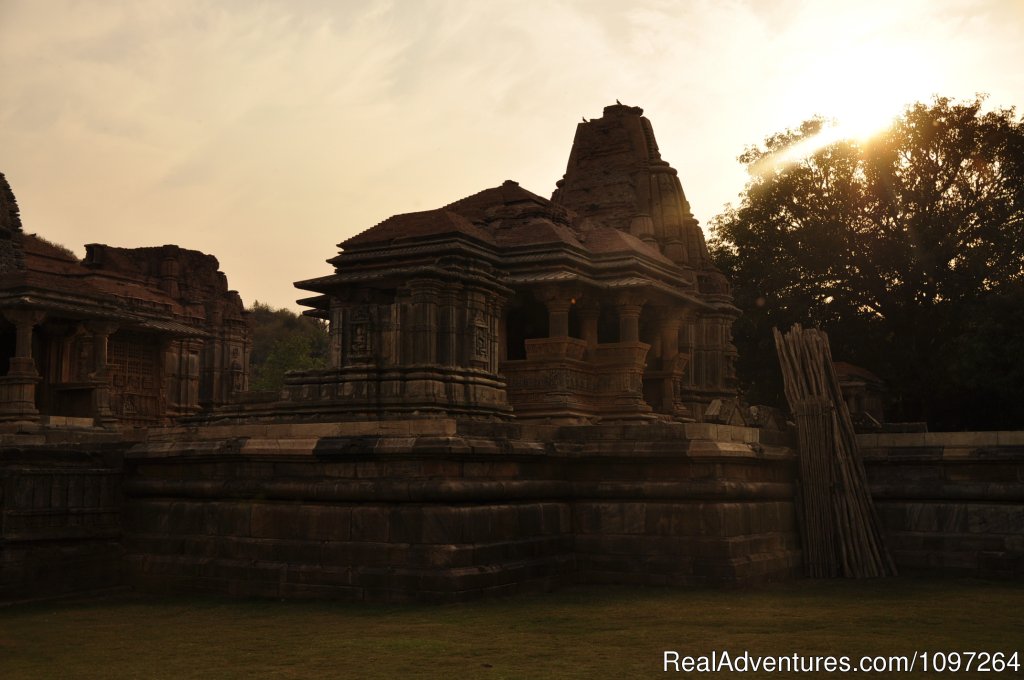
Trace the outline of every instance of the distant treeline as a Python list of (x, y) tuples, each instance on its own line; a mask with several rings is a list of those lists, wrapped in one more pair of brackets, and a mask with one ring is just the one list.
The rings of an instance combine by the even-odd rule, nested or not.
[(277, 309), (257, 301), (249, 309), (249, 322), (252, 334), (250, 390), (279, 390), (283, 385), (285, 373), (289, 371), (325, 368), (328, 363), (328, 335), (326, 322), (313, 318), (299, 315), (287, 309)]

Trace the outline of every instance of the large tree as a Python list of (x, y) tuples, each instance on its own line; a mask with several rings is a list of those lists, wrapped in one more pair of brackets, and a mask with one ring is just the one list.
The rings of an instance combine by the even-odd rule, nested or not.
[(745, 313), (734, 329), (741, 356), (739, 371), (753, 398), (774, 401), (780, 391), (770, 327), (800, 322), (829, 330), (834, 356), (865, 366), (887, 380), (895, 396), (894, 418), (927, 420), (936, 428), (1024, 426), (1024, 143), (1024, 123), (1011, 108), (985, 111), (982, 99), (962, 103), (940, 98), (908, 107), (891, 127), (864, 141), (840, 140), (819, 144), (829, 134), (828, 123), (818, 118), (767, 139), (763, 146), (747, 150), (740, 158), (752, 175), (738, 207), (731, 207), (713, 221), (712, 251), (719, 266), (732, 278), (737, 301)]

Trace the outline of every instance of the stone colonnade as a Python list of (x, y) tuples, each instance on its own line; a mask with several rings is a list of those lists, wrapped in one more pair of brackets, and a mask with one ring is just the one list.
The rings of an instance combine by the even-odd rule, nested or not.
[[(548, 337), (526, 339), (526, 360), (504, 360), (502, 370), (509, 382), (510, 400), (517, 415), (563, 419), (585, 419), (596, 416), (608, 419), (645, 419), (655, 417), (651, 412), (684, 419), (690, 415), (679, 399), (679, 386), (689, 356), (679, 350), (679, 332), (688, 311), (683, 305), (666, 303), (658, 307), (657, 326), (651, 337), (641, 337), (641, 316), (649, 297), (645, 291), (623, 291), (608, 296), (606, 304), (614, 309), (617, 319), (617, 342), (600, 342), (601, 301), (572, 286), (549, 286), (538, 289), (536, 297), (544, 303), (548, 316)], [(579, 320), (579, 339), (570, 335), (570, 315), (574, 310)]]
[[(7, 375), (0, 376), (0, 423), (13, 423), (16, 427), (35, 426), (42, 420), (37, 403), (37, 390), (39, 383), (43, 380), (33, 355), (33, 342), (37, 329), (47, 318), (46, 311), (33, 309), (8, 309), (2, 311), (3, 317), (16, 328), (14, 354), (10, 357)], [(91, 388), (90, 405), (90, 414), (97, 426), (110, 426), (116, 421), (110, 407), (110, 386), (108, 378), (109, 337), (118, 329), (117, 323), (94, 321), (78, 322), (74, 326), (78, 333), (88, 333), (91, 349), (92, 366), (83, 367), (87, 372), (84, 382)]]
[[(8, 429), (32, 429), (55, 418), (91, 419), (94, 426), (112, 428), (122, 422), (134, 424), (158, 424), (168, 418), (196, 413), (203, 398), (201, 384), (206, 383), (207, 400), (212, 388), (222, 398), (245, 388), (246, 343), (230, 336), (202, 339), (137, 332), (114, 321), (98, 319), (80, 320), (37, 309), (8, 309), (0, 311), (15, 332), (7, 334), (8, 371), (0, 377), (0, 421)], [(215, 351), (218, 381), (212, 385), (204, 365)]]

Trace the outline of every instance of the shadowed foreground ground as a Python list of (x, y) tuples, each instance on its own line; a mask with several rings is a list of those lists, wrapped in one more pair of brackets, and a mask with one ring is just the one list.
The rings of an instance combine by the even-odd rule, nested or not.
[[(123, 596), (112, 599), (25, 605), (0, 609), (0, 676), (7, 678), (95, 677), (199, 678), (603, 678), (662, 676), (662, 652), (667, 649), (693, 655), (725, 650), (731, 653), (873, 656), (930, 651), (1024, 651), (1024, 584), (957, 580), (914, 580), (903, 578), (884, 581), (796, 582), (755, 591), (726, 591), (606, 588), (574, 588), (550, 594), (449, 606), (409, 606), (200, 599), (155, 600)], [(670, 673), (670, 677), (727, 677), (731, 675)], [(1012, 671), (982, 674), (991, 678), (1016, 677)], [(780, 674), (745, 674), (741, 677), (786, 677)], [(856, 678), (883, 677), (869, 673), (852, 673)], [(900, 678), (940, 676), (903, 673)]]

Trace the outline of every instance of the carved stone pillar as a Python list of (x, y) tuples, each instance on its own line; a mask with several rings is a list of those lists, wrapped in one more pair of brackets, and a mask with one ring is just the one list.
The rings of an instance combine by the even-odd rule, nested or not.
[(667, 311), (661, 320), (660, 334), (661, 338), (661, 356), (663, 363), (663, 367), (667, 368), (672, 362), (679, 351), (678, 347), (679, 343), (679, 330), (682, 324), (683, 319), (681, 315), (670, 310)]
[(681, 384), (682, 374), (688, 362), (688, 355), (684, 355), (679, 352), (679, 331), (683, 321), (683, 315), (680, 311), (668, 309), (662, 318), (660, 332), (662, 381), (661, 400), (665, 412), (688, 419), (689, 411), (679, 400), (679, 391)]
[(643, 391), (646, 358), (651, 345), (639, 340), (639, 322), (644, 298), (634, 293), (619, 294), (614, 303), (619, 319), (619, 341), (599, 344), (592, 350), (593, 362), (596, 373), (596, 387), (595, 402), (601, 419), (618, 420), (644, 420), (652, 418), (650, 405), (645, 402)]
[(2, 313), (8, 321), (15, 325), (16, 331), (16, 345), (15, 354), (10, 361), (9, 375), (39, 377), (32, 354), (32, 340), (33, 330), (45, 317), (45, 313), (37, 310), (7, 310)]
[(635, 295), (623, 295), (618, 300), (616, 306), (616, 310), (619, 316), (619, 338), (620, 342), (639, 342), (639, 320), (643, 305), (643, 299)]
[(104, 378), (107, 376), (108, 360), (109, 336), (117, 329), (116, 325), (99, 322), (91, 322), (87, 324), (88, 330), (92, 333), (93, 343), (93, 351), (94, 367), (92, 373), (96, 378)]
[(581, 324), (581, 332), (582, 338), (587, 344), (588, 350), (591, 350), (598, 345), (598, 323), (600, 315), (600, 305), (593, 301), (583, 303), (579, 308)]
[(98, 426), (112, 427), (116, 424), (117, 420), (110, 407), (111, 386), (109, 376), (108, 352), (110, 335), (117, 331), (117, 325), (109, 322), (94, 321), (86, 323), (86, 328), (92, 333), (94, 368), (90, 376), (94, 382), (92, 405), (93, 415)]
[(40, 378), (32, 354), (32, 342), (33, 328), (43, 320), (44, 313), (37, 310), (5, 310), (2, 315), (16, 327), (16, 344), (14, 356), (10, 358), (8, 374), (0, 379), (0, 420), (15, 423), (19, 426), (34, 426), (39, 420), (39, 413), (35, 404), (36, 386)]
[(553, 286), (539, 290), (538, 298), (545, 302), (548, 312), (548, 338), (535, 338), (526, 340), (527, 360), (542, 357), (561, 357), (582, 360), (586, 347), (583, 341), (569, 336), (569, 312), (574, 302), (575, 291), (567, 287)]
[(571, 301), (567, 299), (556, 299), (548, 302), (547, 305), (549, 317), (549, 337), (554, 338), (564, 338), (569, 336), (569, 311), (571, 307)]
[(548, 338), (569, 338), (569, 311), (573, 304), (574, 292), (568, 289), (560, 287), (549, 287), (541, 290), (538, 296), (546, 305), (548, 312)]

